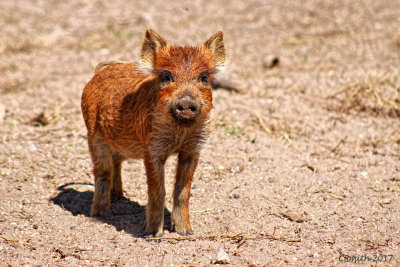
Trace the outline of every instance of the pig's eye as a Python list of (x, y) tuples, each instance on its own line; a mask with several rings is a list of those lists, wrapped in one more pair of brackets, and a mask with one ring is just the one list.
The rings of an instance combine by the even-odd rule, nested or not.
[(161, 74), (161, 82), (167, 84), (171, 82), (173, 82), (174, 78), (173, 80), (173, 76), (171, 72), (167, 71), (163, 71)]
[(201, 73), (199, 77), (199, 81), (200, 81), (205, 84), (208, 85), (209, 81), (208, 76), (206, 72), (202, 72), (204, 73)]

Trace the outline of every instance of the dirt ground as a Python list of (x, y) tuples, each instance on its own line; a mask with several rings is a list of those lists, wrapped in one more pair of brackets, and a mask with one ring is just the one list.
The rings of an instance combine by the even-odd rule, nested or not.
[[(163, 1), (81, 0), (13, 0), (0, 3), (0, 266), (83, 266), (206, 266), (221, 247), (228, 255), (230, 265), (241, 266), (350, 265), (356, 260), (366, 265), (400, 265), (400, 23), (400, 1), (329, 1), (319, 0), (295, 1), (174, 1), (167, 4)], [(181, 240), (179, 235), (169, 230), (175, 157), (167, 161), (167, 206), (164, 239), (159, 243), (143, 239), (146, 198), (145, 172), (141, 161), (126, 162), (123, 166), (123, 183), (126, 199), (113, 203), (110, 215), (102, 219), (89, 217), (94, 186), (84, 124), (80, 109), (81, 94), (97, 63), (106, 60), (137, 61), (144, 32), (147, 27), (154, 28), (167, 39), (178, 44), (198, 45), (219, 29), (224, 29), (229, 65), (225, 77), (235, 82), (241, 89), (240, 93), (214, 90), (213, 130), (203, 150), (192, 188), (191, 217), (195, 236)]]

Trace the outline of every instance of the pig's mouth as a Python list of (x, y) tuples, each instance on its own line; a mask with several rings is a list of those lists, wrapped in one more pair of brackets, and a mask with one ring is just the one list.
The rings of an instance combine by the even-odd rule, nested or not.
[(197, 119), (197, 116), (191, 116), (182, 112), (178, 112), (172, 108), (171, 107), (170, 112), (172, 116), (178, 124), (182, 125), (189, 126), (195, 123)]

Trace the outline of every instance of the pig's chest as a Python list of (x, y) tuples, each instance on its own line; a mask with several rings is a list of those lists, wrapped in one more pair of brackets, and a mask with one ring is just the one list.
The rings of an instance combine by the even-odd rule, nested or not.
[(166, 158), (172, 154), (178, 153), (183, 150), (187, 151), (200, 149), (199, 148), (200, 143), (204, 140), (204, 134), (202, 128), (194, 128), (196, 129), (181, 127), (175, 127), (177, 128), (172, 128), (158, 132), (154, 132), (149, 145), (149, 148), (153, 155), (160, 155), (160, 157)]

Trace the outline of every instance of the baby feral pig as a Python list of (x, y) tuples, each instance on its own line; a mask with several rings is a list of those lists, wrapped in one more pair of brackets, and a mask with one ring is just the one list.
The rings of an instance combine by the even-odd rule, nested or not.
[(191, 184), (199, 158), (201, 146), (208, 134), (209, 114), (213, 106), (212, 101), (211, 78), (225, 63), (225, 51), (222, 31), (218, 31), (199, 47), (184, 47), (171, 45), (162, 37), (153, 30), (147, 30), (141, 49), (141, 64), (127, 63), (104, 64), (96, 68), (96, 73), (84, 88), (81, 105), (83, 115), (88, 133), (88, 144), (94, 168), (95, 186), (93, 201), (91, 209), (91, 216), (105, 216), (109, 209), (111, 199), (123, 198), (121, 175), (121, 163), (126, 159), (143, 159), (146, 171), (148, 191), (148, 202), (146, 208), (146, 233), (157, 238), (163, 234), (165, 190), (164, 183), (164, 165), (168, 157), (173, 154), (178, 154), (178, 159), (173, 196), (172, 225), (180, 235), (189, 235), (193, 233), (189, 217), (189, 200)]

